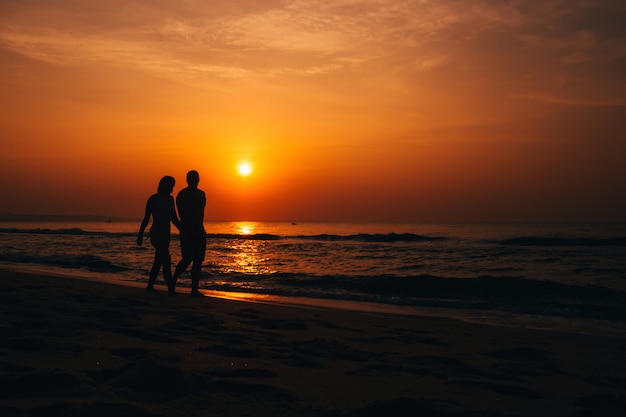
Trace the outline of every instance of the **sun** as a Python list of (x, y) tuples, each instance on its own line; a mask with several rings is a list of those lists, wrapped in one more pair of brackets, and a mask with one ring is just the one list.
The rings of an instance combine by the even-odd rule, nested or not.
[(246, 162), (243, 162), (238, 165), (237, 169), (240, 175), (245, 177), (249, 176), (252, 172), (252, 168), (250, 164)]

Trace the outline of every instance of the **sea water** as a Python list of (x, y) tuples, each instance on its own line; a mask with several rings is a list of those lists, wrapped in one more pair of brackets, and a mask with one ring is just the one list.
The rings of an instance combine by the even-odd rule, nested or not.
[[(367, 305), (391, 312), (410, 311), (481, 321), (602, 332), (623, 332), (626, 319), (626, 224), (502, 223), (472, 224), (414, 224), (318, 223), (210, 222), (205, 225), (208, 241), (200, 288), (218, 294), (248, 294), (250, 299), (288, 299), (295, 302), (343, 306)], [(0, 223), (0, 261), (6, 265), (39, 266), (48, 271), (113, 281), (145, 283), (155, 252), (147, 239), (141, 247), (136, 244), (138, 222), (43, 223)], [(173, 229), (171, 250), (173, 265), (181, 258), (178, 236)], [(180, 286), (189, 287), (188, 271), (179, 281)]]

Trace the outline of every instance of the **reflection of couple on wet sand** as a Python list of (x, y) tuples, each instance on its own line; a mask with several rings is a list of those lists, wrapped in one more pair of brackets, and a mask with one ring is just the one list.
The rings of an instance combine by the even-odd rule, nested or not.
[[(192, 170), (187, 173), (187, 182), (188, 186), (179, 192), (176, 198), (176, 206), (172, 195), (176, 179), (170, 176), (166, 176), (161, 179), (156, 194), (152, 195), (147, 201), (145, 214), (137, 238), (137, 245), (142, 245), (144, 231), (152, 216), (152, 223), (149, 233), (150, 240), (155, 249), (155, 258), (149, 274), (148, 291), (154, 291), (154, 284), (161, 267), (170, 295), (176, 295), (175, 287), (179, 277), (192, 264), (191, 273), (192, 283), (191, 296), (202, 296), (198, 289), (202, 263), (205, 257), (206, 243), (206, 234), (203, 223), (206, 200), (205, 194), (202, 190), (198, 189), (199, 175), (197, 171)], [(171, 223), (179, 229), (182, 258), (176, 267), (173, 276), (171, 272), (171, 259), (169, 249)]]

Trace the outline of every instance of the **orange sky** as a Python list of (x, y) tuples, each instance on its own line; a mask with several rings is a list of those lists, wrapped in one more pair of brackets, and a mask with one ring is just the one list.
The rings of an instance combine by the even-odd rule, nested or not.
[[(83, 214), (141, 217), (146, 200), (164, 174), (175, 176), (180, 191), (188, 169), (197, 169), (209, 200), (206, 220), (449, 221), (626, 220), (626, 7), (622, 1), (542, 1), (328, 0), (100, 1), (11, 0), (0, 2), (0, 192), (0, 213)], [(250, 178), (238, 177), (236, 165), (246, 158), (255, 168)]]

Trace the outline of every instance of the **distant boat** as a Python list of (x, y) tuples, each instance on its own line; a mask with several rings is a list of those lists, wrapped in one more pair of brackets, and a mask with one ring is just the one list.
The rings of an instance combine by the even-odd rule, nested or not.
[(298, 224), (295, 222), (290, 223), (295, 226), (296, 225)]

